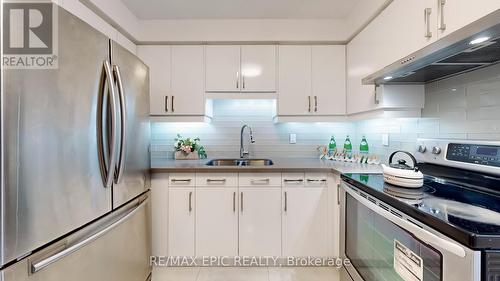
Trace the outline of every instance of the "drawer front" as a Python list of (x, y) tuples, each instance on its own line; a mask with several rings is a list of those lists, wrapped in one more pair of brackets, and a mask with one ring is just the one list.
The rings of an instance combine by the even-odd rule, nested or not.
[(305, 183), (304, 173), (282, 173), (282, 186), (285, 187), (303, 187)]
[(281, 173), (239, 173), (239, 186), (242, 187), (281, 187)]
[(238, 173), (196, 173), (196, 186), (201, 187), (224, 187), (222, 186), (236, 187), (238, 184)]
[(327, 174), (325, 173), (305, 173), (305, 186), (310, 187), (325, 187), (327, 184)]
[(170, 173), (169, 176), (169, 186), (172, 187), (194, 187), (195, 185), (195, 173)]

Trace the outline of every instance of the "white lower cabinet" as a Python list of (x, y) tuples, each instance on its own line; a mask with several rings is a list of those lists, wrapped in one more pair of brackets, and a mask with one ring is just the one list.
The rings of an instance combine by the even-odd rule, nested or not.
[(170, 187), (168, 197), (168, 213), (169, 222), (168, 227), (168, 256), (195, 256), (195, 212), (194, 208), (195, 204), (195, 188), (186, 188)]
[(238, 204), (237, 195), (238, 191), (237, 187), (201, 187), (196, 189), (196, 256), (238, 256)]
[[(163, 176), (158, 174), (153, 177), (153, 193), (157, 198), (153, 198), (153, 223), (158, 225), (153, 227), (153, 240), (153, 244), (160, 249), (152, 251), (157, 255), (182, 256), (299, 256), (333, 257), (336, 252), (338, 240), (335, 232), (338, 228), (336, 197), (337, 176), (332, 176), (326, 173), (171, 173)], [(163, 189), (168, 188), (168, 193)]]
[(283, 189), (283, 207), (282, 228), (283, 234), (282, 238), (283, 256), (312, 256), (323, 257), (330, 256), (329, 250), (328, 233), (328, 191), (326, 187), (288, 187)]
[(251, 188), (240, 188), (240, 204), (239, 227), (239, 256), (281, 256), (281, 188), (267, 187), (253, 187)]

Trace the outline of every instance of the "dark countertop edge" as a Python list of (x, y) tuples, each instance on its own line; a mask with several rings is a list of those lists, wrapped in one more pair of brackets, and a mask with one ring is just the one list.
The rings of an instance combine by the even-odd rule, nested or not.
[(453, 226), (445, 222), (400, 202), (400, 201), (371, 188), (343, 174), (341, 176), (341, 180), (346, 182), (375, 197), (378, 199), (383, 201), (413, 218), (423, 223), (449, 237), (453, 237), (452, 239), (473, 250), (498, 249), (500, 244), (500, 237), (484, 235), (478, 235), (455, 226)]
[(330, 167), (326, 168), (296, 168), (278, 167), (280, 168), (272, 167), (265, 168), (261, 167), (170, 167), (172, 168), (166, 167), (156, 168), (152, 168), (149, 170), (153, 173), (183, 172), (192, 171), (203, 173), (204, 172), (332, 172), (340, 174), (342, 172)]

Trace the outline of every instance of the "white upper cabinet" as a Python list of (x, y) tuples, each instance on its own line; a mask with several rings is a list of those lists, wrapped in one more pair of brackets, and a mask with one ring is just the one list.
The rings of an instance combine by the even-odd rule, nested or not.
[(436, 13), (438, 25), (438, 37), (443, 37), (475, 21), (499, 9), (500, 9), (500, 0), (477, 0), (473, 1), (469, 0), (441, 0), (440, 3), (438, 13)]
[(138, 56), (150, 67), (150, 114), (153, 116), (180, 116), (184, 115), (197, 116), (205, 115), (204, 82), (205, 78), (204, 73), (204, 50), (203, 46), (183, 45), (177, 45), (173, 46), (138, 46)]
[[(383, 12), (347, 45), (347, 113), (351, 114), (371, 111), (387, 107), (376, 93), (374, 85), (362, 85), (363, 78), (435, 41), (437, 35), (436, 18), (431, 15), (436, 15), (436, 1), (432, 0), (414, 1), (394, 0)], [(400, 105), (391, 103), (390, 108), (418, 108), (420, 104), (409, 106), (405, 104)], [(404, 101), (404, 96), (399, 100)]]
[(278, 115), (283, 116), (297, 116), (338, 115), (344, 115), (346, 110), (345, 61), (345, 46), (326, 45), (322, 46), (279, 46), (279, 73), (278, 77), (279, 89)]
[(221, 46), (214, 46), (210, 45), (205, 47), (206, 57), (206, 85), (205, 90), (208, 92), (234, 92), (240, 90), (240, 46), (225, 45)]
[(171, 46), (138, 46), (137, 50), (138, 52), (138, 56), (149, 66), (150, 80), (150, 115), (163, 115), (167, 113), (167, 98), (170, 94), (171, 84)]
[(206, 85), (205, 90), (209, 92), (276, 92), (276, 46), (270, 45), (248, 45), (244, 46), (224, 45), (210, 45), (206, 47)]
[(177, 46), (172, 46), (172, 64), (171, 73), (172, 77), (171, 82), (170, 105), (169, 109), (171, 114), (180, 115), (204, 115), (205, 106), (204, 93), (204, 50), (203, 46)]
[(278, 115), (305, 115), (311, 113), (312, 108), (311, 93), (311, 46), (279, 46), (279, 68), (278, 85), (279, 83)]
[(314, 102), (313, 112), (320, 115), (344, 115), (346, 112), (346, 86), (345, 63), (345, 46), (312, 46), (312, 94)]
[(241, 46), (241, 91), (246, 92), (276, 92), (276, 46), (272, 45), (247, 45), (245, 46)]

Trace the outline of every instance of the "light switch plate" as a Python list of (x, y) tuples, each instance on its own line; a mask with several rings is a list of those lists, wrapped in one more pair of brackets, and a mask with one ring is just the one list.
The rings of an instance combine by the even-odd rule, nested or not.
[(295, 133), (291, 133), (290, 135), (289, 133), (289, 143), (292, 144), (296, 144), (297, 140), (296, 139), (296, 135)]
[(385, 146), (389, 146), (389, 134), (382, 134), (382, 145)]

